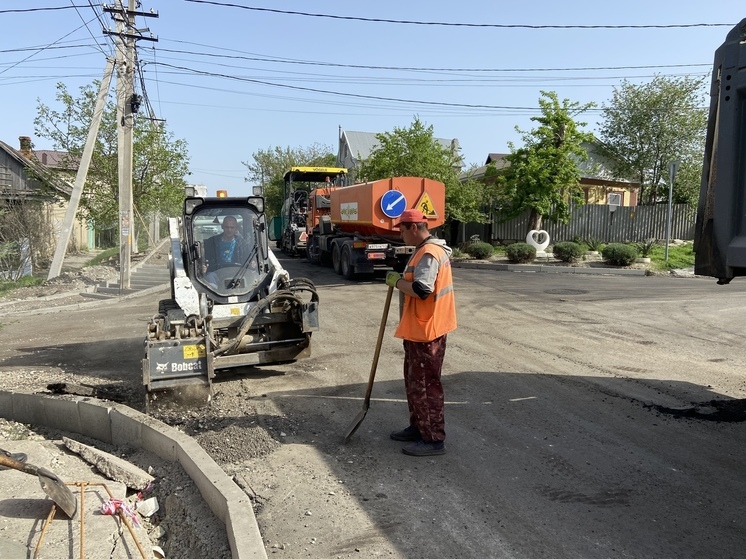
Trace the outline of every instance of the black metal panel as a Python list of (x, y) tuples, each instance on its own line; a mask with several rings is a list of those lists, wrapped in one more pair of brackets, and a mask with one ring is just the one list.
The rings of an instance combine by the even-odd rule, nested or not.
[(695, 274), (718, 277), (724, 284), (736, 276), (746, 275), (746, 18), (728, 33), (724, 43), (715, 53), (711, 90), (711, 99), (706, 141), (703, 172), (695, 231)]
[(180, 384), (190, 383), (208, 384), (211, 377), (208, 357), (203, 340), (183, 339), (147, 343), (147, 356), (143, 363), (144, 383), (149, 391), (163, 389)]

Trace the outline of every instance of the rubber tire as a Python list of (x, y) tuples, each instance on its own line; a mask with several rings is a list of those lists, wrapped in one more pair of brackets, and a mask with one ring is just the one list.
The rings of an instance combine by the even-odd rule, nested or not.
[(340, 250), (338, 242), (332, 245), (332, 265), (334, 270), (336, 274), (341, 274)]
[(318, 239), (314, 236), (312, 236), (306, 247), (306, 257), (309, 262), (313, 264), (320, 264), (320, 252), (318, 243)]
[(355, 275), (354, 268), (351, 263), (351, 249), (349, 245), (345, 244), (342, 249), (340, 263), (340, 272), (342, 276), (346, 279), (350, 280), (354, 279)]

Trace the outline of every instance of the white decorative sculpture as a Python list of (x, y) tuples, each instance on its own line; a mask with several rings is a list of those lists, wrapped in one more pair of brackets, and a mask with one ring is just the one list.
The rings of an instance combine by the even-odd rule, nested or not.
[(537, 250), (537, 254), (543, 253), (549, 244), (550, 240), (549, 234), (543, 230), (530, 230), (526, 238), (526, 243), (532, 246)]

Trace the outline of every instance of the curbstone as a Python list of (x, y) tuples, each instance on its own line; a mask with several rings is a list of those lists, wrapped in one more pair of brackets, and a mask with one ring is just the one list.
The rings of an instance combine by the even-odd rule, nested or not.
[[(90, 398), (63, 399), (51, 396), (0, 390), (0, 417), (23, 423), (41, 425), (75, 432), (107, 443), (123, 444), (144, 449), (166, 460), (178, 462), (197, 486), (203, 499), (218, 519), (224, 523), (233, 559), (268, 559), (250, 499), (200, 446), (189, 436), (144, 414), (120, 404), (109, 404)], [(67, 415), (74, 416), (78, 419), (60, 420)]]

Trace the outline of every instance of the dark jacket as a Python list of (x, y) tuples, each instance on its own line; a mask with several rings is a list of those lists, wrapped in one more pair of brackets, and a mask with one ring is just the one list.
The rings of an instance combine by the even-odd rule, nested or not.
[(220, 268), (228, 266), (241, 266), (249, 256), (251, 249), (248, 242), (239, 235), (235, 235), (236, 244), (233, 251), (232, 257), (230, 262), (224, 262), (219, 257), (222, 233), (209, 238), (204, 241), (204, 258), (208, 265), (208, 271), (214, 271)]

